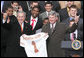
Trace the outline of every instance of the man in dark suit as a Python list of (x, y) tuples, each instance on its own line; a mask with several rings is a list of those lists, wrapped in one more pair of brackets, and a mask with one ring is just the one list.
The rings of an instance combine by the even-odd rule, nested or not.
[[(32, 34), (32, 27), (28, 24), (23, 21), (25, 21), (26, 13), (22, 11), (20, 11), (19, 13), (18, 11), (17, 22), (12, 23), (11, 24), (9, 19), (8, 22), (5, 24), (4, 25), (8, 26), (10, 30), (10, 34), (9, 39), (5, 42), (7, 42), (7, 46), (6, 50), (5, 57), (27, 57), (23, 47), (20, 46), (20, 36), (23, 34), (27, 34), (28, 35)], [(7, 23), (8, 23), (8, 24), (7, 25)]]
[(65, 52), (61, 47), (61, 41), (65, 39), (66, 32), (67, 33), (69, 33), (74, 31), (77, 27), (77, 23), (79, 19), (79, 16), (76, 16), (75, 23), (70, 27), (67, 26), (63, 23), (61, 23), (57, 22), (58, 18), (55, 12), (53, 14), (52, 12), (49, 16), (49, 23), (43, 26), (42, 28), (42, 32), (47, 32), (49, 35), (49, 37), (47, 41), (47, 45), (48, 57), (64, 57), (65, 56)]
[[(76, 39), (82, 41), (83, 41), (83, 19), (82, 18), (78, 18), (81, 20), (79, 20), (77, 29), (72, 33), (66, 35), (66, 41), (72, 41)], [(66, 22), (67, 27), (68, 26), (73, 24), (75, 20), (75, 16), (77, 13), (77, 7), (74, 5), (73, 4), (70, 8), (70, 17), (63, 21), (65, 24)], [(74, 55), (72, 54), (77, 54), (81, 56), (83, 56), (83, 54), (81, 50), (77, 52), (72, 50), (67, 50), (66, 53), (67, 51), (66, 56), (68, 57)], [(73, 34), (75, 34), (74, 36), (73, 38)], [(74, 37), (75, 37), (75, 38), (74, 39)]]
[[(6, 50), (6, 42), (8, 34), (7, 36), (8, 33), (8, 30), (4, 28), (3, 27), (3, 23), (5, 23), (6, 19), (5, 21), (7, 14), (8, 13), (4, 13), (2, 14), (1, 15), (1, 57), (3, 57)], [(3, 18), (4, 16), (4, 20), (2, 20)]]
[(28, 16), (27, 14), (27, 19), (26, 20), (32, 27), (33, 32), (35, 35), (36, 31), (37, 30), (39, 29), (42, 28), (43, 25), (42, 20), (42, 19), (38, 17), (39, 15), (40, 10), (38, 6), (34, 6), (36, 7), (33, 7), (30, 14)]

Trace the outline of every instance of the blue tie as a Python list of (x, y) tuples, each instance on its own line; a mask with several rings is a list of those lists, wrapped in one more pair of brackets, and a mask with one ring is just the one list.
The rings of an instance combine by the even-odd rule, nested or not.
[(70, 17), (70, 21), (71, 20), (74, 18)]

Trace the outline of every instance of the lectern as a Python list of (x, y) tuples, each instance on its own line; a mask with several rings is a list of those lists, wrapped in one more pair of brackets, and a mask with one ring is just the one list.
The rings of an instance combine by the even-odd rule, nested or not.
[(73, 57), (82, 57), (83, 55), (83, 41), (79, 41), (81, 42), (81, 46), (80, 49), (76, 50), (72, 48), (72, 41), (62, 41), (61, 44), (61, 48), (65, 50), (65, 53), (68, 58), (68, 56)]

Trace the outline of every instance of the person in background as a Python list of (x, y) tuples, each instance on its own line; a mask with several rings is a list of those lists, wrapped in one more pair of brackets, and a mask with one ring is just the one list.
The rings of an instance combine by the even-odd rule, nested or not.
[(1, 1), (1, 12), (4, 13), (5, 13), (7, 8), (10, 6), (11, 6), (11, 1)]
[(39, 4), (41, 8), (41, 13), (45, 12), (46, 11), (45, 8), (45, 3), (47, 2), (51, 2), (53, 5), (52, 11), (53, 10), (57, 12), (59, 12), (60, 8), (61, 10), (60, 6), (59, 1), (39, 1)]
[[(52, 10), (53, 6), (52, 2), (46, 2), (45, 5), (45, 9), (46, 11), (40, 14), (39, 17), (43, 19), (42, 20), (45, 18), (47, 18), (51, 12), (56, 12)], [(57, 12), (58, 16), (60, 15), (58, 14)]]
[(43, 25), (42, 20), (39, 16), (40, 10), (38, 6), (34, 6), (36, 7), (33, 7), (30, 14), (28, 15), (27, 16), (26, 22), (27, 22), (32, 26), (32, 30), (34, 34), (37, 32), (35, 31), (41, 28), (42, 28)]
[(13, 14), (13, 9), (10, 5), (6, 10), (7, 16), (7, 20), (10, 20), (10, 23), (16, 22), (17, 20), (17, 19)]
[(23, 11), (22, 5), (21, 7), (17, 1), (13, 1), (12, 0), (11, 5), (13, 8), (13, 16), (14, 14), (17, 18), (17, 12), (19, 11)]
[(66, 4), (67, 2), (67, 7), (60, 10), (59, 12), (60, 18), (60, 22), (61, 22), (69, 17), (69, 7), (74, 4), (74, 1), (67, 1)]
[(48, 23), (49, 21), (49, 19), (48, 18), (44, 18), (43, 23), (44, 25)]
[[(66, 8), (61, 9), (59, 12), (60, 18), (60, 22), (61, 22), (69, 17), (69, 10), (71, 5), (74, 5), (74, 1), (67, 1), (66, 4), (67, 5)], [(80, 14), (81, 19), (83, 16), (82, 10), (80, 9), (76, 10), (78, 11), (78, 14)]]
[[(47, 24), (49, 21), (49, 19), (48, 18), (44, 18), (43, 23), (43, 25)], [(40, 33), (42, 30), (42, 28), (41, 28), (37, 30), (36, 29), (36, 33)]]

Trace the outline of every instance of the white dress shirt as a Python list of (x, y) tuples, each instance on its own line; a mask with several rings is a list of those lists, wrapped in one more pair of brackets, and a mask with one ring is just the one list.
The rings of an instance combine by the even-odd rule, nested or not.
[[(37, 21), (35, 22), (34, 20), (34, 24), (33, 29), (34, 29), (37, 23), (38, 19), (38, 17), (35, 17), (37, 18), (33, 18)], [(31, 16), (30, 23), (31, 26), (32, 22), (33, 17)]]
[[(53, 27), (54, 29), (56, 25), (56, 21), (53, 25)], [(50, 30), (52, 28), (52, 24), (50, 24)]]
[(7, 21), (3, 19), (3, 24)]
[(24, 21), (21, 26), (23, 31), (24, 28)]
[(47, 16), (49, 16), (48, 13), (50, 13), (52, 10), (49, 12), (46, 11)]
[[(77, 38), (78, 34), (78, 31), (76, 29), (74, 33), (76, 38)], [(72, 37), (72, 33), (70, 33), (70, 40)], [(75, 40), (75, 39), (74, 38), (74, 40)]]

